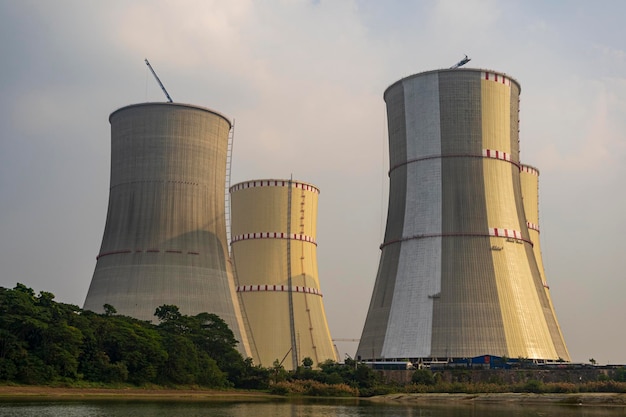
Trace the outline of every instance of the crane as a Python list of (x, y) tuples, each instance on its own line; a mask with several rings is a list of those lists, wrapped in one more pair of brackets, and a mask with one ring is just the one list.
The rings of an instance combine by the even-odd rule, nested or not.
[(168, 100), (168, 102), (172, 103), (173, 101), (162, 83), (154, 70), (148, 60), (149, 59), (145, 59), (145, 62), (148, 67), (152, 73), (162, 90), (166, 96)]
[(464, 65), (470, 61), (472, 59), (465, 55), (465, 57), (460, 61), (451, 67), (449, 68), (451, 69), (455, 69), (460, 67)]

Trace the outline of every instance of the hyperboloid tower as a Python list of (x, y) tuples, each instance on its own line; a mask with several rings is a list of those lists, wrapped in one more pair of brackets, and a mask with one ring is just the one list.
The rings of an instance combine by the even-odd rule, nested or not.
[[(545, 313), (556, 317), (550, 293), (550, 289), (547, 281), (543, 264), (540, 242), (539, 207), (539, 170), (529, 165), (520, 165), (520, 176), (524, 210), (530, 238), (533, 245), (533, 250), (548, 302), (550, 311)], [(570, 361), (570, 356), (567, 348), (559, 324), (555, 321), (556, 329), (551, 329), (551, 333), (558, 356), (565, 361)]]
[(487, 355), (544, 360), (564, 359), (564, 347), (554, 346), (560, 338), (557, 321), (544, 286), (525, 217), (520, 180), (519, 143), (519, 83), (505, 74), (477, 69), (452, 69), (426, 72), (407, 77), (391, 85), (385, 92), (389, 131), (390, 185), (387, 223), (378, 272), (357, 355), (366, 360), (416, 360), (464, 358)]
[(85, 303), (85, 309), (101, 312), (105, 303), (113, 306), (118, 313), (144, 320), (154, 320), (155, 308), (165, 304), (178, 306), (182, 314), (193, 315), (205, 312), (217, 314), (227, 323), (239, 342), (238, 348), (242, 354), (249, 356), (247, 339), (242, 324), (228, 252), (225, 213), (226, 168), (230, 121), (215, 111), (196, 106), (176, 103), (143, 103), (120, 108), (110, 115), (111, 133), (111, 171), (108, 213), (100, 252)]
[(287, 369), (294, 369), (308, 356), (316, 365), (327, 360), (337, 360), (326, 318), (318, 274), (317, 259), (316, 225), (319, 189), (311, 184), (293, 180), (251, 180), (231, 186), (232, 230), (232, 255), (236, 269), (237, 288), (249, 337), (250, 347), (255, 364), (270, 368), (276, 360)]

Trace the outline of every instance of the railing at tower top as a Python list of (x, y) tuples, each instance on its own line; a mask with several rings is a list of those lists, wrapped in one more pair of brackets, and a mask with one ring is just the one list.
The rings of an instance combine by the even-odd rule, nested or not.
[(233, 118), (233, 123), (228, 135), (226, 167), (225, 194), (225, 220), (227, 243), (227, 247), (230, 255), (232, 255), (231, 248), (231, 213), (230, 194), (232, 159), (232, 155), (234, 143), (234, 137), (235, 121)]

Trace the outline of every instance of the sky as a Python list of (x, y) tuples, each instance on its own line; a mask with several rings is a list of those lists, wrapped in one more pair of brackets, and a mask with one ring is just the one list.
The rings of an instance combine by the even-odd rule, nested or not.
[[(384, 89), (401, 78), (418, 72), (451, 67), (466, 54), (472, 59), (467, 67), (491, 69), (509, 74), (521, 83), (520, 144), (522, 162), (539, 168), (541, 246), (544, 265), (558, 319), (574, 362), (626, 363), (626, 334), (621, 323), (626, 315), (626, 252), (620, 242), (626, 237), (626, 191), (626, 42), (626, 3), (619, 0), (509, 0), (407, 1), (395, 0), (228, 0), (140, 0), (134, 1), (0, 0), (0, 286), (12, 288), (18, 281), (37, 291), (51, 291), (59, 301), (83, 306), (100, 247), (107, 210), (110, 167), (110, 112), (129, 104), (167, 100), (143, 62), (148, 58), (174, 101), (212, 108), (235, 121), (231, 183), (264, 178), (294, 178), (320, 187), (317, 237), (319, 274), (331, 336), (336, 339), (359, 339), (376, 277), (387, 212), (388, 152)], [(355, 355), (357, 343), (338, 341), (340, 357)]]

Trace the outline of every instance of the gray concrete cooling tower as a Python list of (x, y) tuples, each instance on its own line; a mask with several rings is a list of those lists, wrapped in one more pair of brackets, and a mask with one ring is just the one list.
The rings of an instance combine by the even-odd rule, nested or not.
[(519, 145), (519, 83), (504, 74), (476, 69), (455, 69), (425, 72), (405, 78), (391, 85), (385, 92), (389, 130), (390, 184), (387, 224), (378, 272), (357, 355), (366, 360), (436, 360), (490, 355), (541, 360), (558, 360), (565, 350), (556, 348), (554, 341), (560, 339), (559, 329), (543, 284), (524, 213), (520, 180)]
[(102, 312), (104, 304), (110, 304), (121, 314), (144, 320), (153, 320), (156, 307), (166, 304), (178, 306), (182, 314), (193, 315), (204, 312), (217, 314), (226, 322), (240, 342), (239, 351), (249, 357), (247, 340), (242, 324), (228, 252), (225, 213), (226, 168), (228, 141), (231, 124), (227, 118), (211, 110), (195, 106), (175, 103), (143, 103), (121, 108), (111, 114), (111, 170), (109, 204), (103, 239), (95, 270), (84, 305), (84, 309)]

